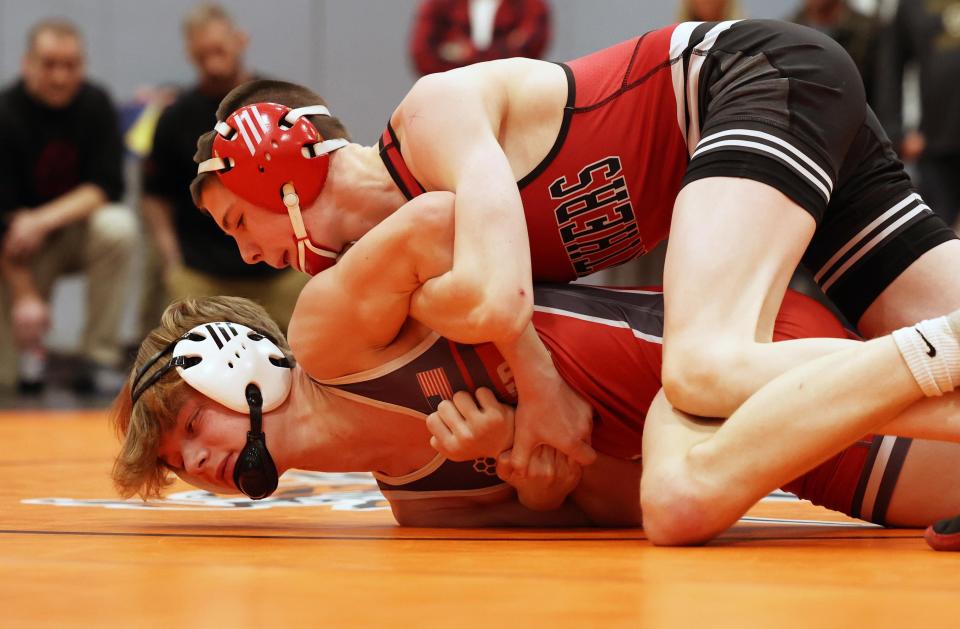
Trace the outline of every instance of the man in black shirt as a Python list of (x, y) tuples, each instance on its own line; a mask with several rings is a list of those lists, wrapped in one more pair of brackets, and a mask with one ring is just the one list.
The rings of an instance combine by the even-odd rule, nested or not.
[(197, 172), (193, 157), (196, 150), (196, 138), (215, 124), (218, 103), (232, 88), (253, 78), (244, 68), (243, 57), (247, 41), (247, 35), (237, 28), (226, 11), (216, 5), (202, 4), (192, 10), (184, 19), (183, 27), (189, 56), (198, 73), (198, 83), (183, 92), (161, 115), (155, 133), (152, 149), (144, 167), (144, 194), (142, 208), (155, 245), (154, 258), (146, 276), (142, 320), (144, 330), (152, 330), (169, 299), (207, 295), (233, 295), (246, 297), (262, 303), (285, 330), (300, 290), (309, 277), (292, 270), (276, 270), (264, 264), (246, 265), (234, 241), (222, 232), (211, 218), (196, 209), (188, 188)]
[(79, 370), (76, 383), (89, 389), (99, 368), (114, 368), (121, 358), (117, 338), (127, 290), (126, 274), (137, 238), (136, 220), (130, 211), (116, 204), (123, 194), (122, 147), (115, 109), (105, 91), (85, 80), (84, 46), (79, 32), (73, 24), (60, 19), (42, 21), (30, 31), (20, 79), (0, 93), (0, 272), (0, 386), (9, 387), (18, 382), (32, 389), (42, 385), (43, 338), (50, 324), (49, 298), (57, 276), (84, 270), (88, 279), (88, 302), (81, 351), (91, 368)]
[[(950, 224), (956, 223), (960, 210), (960, 0), (900, 0), (895, 16), (881, 41), (876, 112), (903, 160), (917, 162), (919, 186), (927, 203)], [(905, 129), (902, 116), (903, 82), (904, 66), (911, 63), (918, 65), (921, 106), (919, 130)]]

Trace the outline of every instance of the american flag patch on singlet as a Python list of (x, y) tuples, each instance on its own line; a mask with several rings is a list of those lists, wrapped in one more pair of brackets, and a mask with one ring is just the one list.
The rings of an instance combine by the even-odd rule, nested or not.
[(452, 398), (452, 388), (444, 369), (441, 367), (425, 371), (415, 374), (421, 390), (431, 407), (435, 409), (441, 400), (448, 400)]

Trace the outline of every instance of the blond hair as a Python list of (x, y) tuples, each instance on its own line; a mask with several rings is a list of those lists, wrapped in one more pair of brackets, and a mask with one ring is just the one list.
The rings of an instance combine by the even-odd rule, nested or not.
[[(150, 359), (188, 331), (201, 324), (216, 321), (227, 321), (245, 325), (260, 332), (275, 342), (292, 361), (290, 349), (280, 329), (261, 306), (247, 299), (237, 297), (221, 296), (182, 299), (169, 305), (162, 315), (160, 325), (148, 334), (141, 344), (128, 381), (114, 402), (111, 411), (111, 420), (122, 445), (114, 463), (112, 477), (118, 492), (125, 498), (136, 494), (145, 499), (159, 497), (163, 489), (172, 482), (169, 468), (159, 459), (158, 452), (163, 435), (175, 426), (177, 416), (191, 388), (171, 370), (155, 384), (145, 391), (134, 405), (131, 399), (131, 387), (133, 378)], [(156, 366), (150, 368), (143, 381), (167, 362), (162, 358)]]

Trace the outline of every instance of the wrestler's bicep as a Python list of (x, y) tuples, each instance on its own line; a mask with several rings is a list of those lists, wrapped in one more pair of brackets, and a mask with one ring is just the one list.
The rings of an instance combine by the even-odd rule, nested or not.
[(458, 183), (466, 175), (474, 175), (476, 168), (490, 162), (507, 163), (497, 139), (501, 107), (495, 91), (478, 87), (474, 79), (461, 73), (453, 72), (425, 77), (419, 80), (395, 112), (395, 119), (402, 129), (404, 156), (411, 171), (428, 189), (456, 191)]

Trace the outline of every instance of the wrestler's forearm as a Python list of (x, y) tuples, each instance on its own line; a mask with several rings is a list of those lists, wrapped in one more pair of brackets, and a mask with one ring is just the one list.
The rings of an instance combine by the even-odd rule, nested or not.
[(461, 277), (451, 271), (425, 281), (413, 292), (410, 302), (410, 316), (445, 337), (456, 342), (474, 344), (490, 342), (497, 343), (509, 343), (514, 341), (529, 323), (532, 307), (517, 303), (514, 310), (510, 311), (488, 304), (493, 298), (487, 293), (485, 288)]
[(491, 319), (487, 329), (495, 331), (499, 328), (504, 338), (510, 338), (520, 334), (532, 316), (533, 293), (530, 249), (522, 201), (509, 164), (501, 151), (493, 155), (479, 151), (475, 157), (467, 160), (464, 167), (469, 176), (462, 176), (457, 184), (455, 202), (455, 229), (453, 275), (456, 280), (477, 287), (482, 298), (475, 307), (475, 314), (481, 321)]
[(537, 333), (532, 323), (528, 323), (521, 334), (515, 338), (494, 343), (509, 366), (518, 392), (518, 397), (522, 400), (525, 393), (532, 395), (536, 393), (538, 383), (560, 378), (550, 353)]

